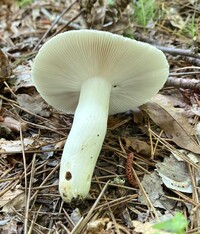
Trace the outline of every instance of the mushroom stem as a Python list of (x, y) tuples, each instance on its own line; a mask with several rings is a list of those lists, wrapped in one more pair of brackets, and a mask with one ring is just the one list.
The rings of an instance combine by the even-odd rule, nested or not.
[(65, 145), (61, 161), (59, 184), (59, 189), (61, 196), (65, 202), (70, 203), (73, 198), (84, 199), (88, 194), (94, 169), (106, 134), (110, 95), (111, 91), (111, 84), (105, 80), (100, 78), (92, 78), (84, 81), (81, 87), (79, 102), (74, 117), (73, 125)]

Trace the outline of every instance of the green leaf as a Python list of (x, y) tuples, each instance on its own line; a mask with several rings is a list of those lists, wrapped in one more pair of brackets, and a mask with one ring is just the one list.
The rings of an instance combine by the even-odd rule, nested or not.
[(115, 4), (114, 0), (107, 0), (107, 4), (111, 6), (114, 6)]
[(186, 219), (182, 213), (178, 212), (178, 214), (177, 212), (173, 218), (163, 222), (153, 225), (153, 228), (165, 231), (172, 233), (180, 234), (184, 234), (184, 230), (185, 230), (188, 224), (187, 220)]
[(18, 0), (18, 3), (19, 7), (23, 7), (27, 5), (32, 3), (34, 1), (32, 0)]

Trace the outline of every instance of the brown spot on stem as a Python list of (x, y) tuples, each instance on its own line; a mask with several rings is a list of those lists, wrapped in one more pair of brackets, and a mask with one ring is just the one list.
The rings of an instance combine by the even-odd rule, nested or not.
[(67, 181), (71, 180), (72, 176), (71, 172), (67, 171), (65, 176), (66, 180), (69, 180)]

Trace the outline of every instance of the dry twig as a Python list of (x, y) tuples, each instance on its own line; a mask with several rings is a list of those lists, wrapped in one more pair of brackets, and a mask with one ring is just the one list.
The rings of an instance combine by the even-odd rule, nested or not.
[(192, 79), (178, 78), (169, 77), (166, 82), (165, 86), (173, 86), (178, 88), (189, 89), (190, 89), (196, 92), (200, 92), (200, 81), (196, 79)]

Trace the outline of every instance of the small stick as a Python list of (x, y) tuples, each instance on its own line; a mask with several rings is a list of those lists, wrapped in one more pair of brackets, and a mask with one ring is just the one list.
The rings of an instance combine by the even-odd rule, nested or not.
[(24, 231), (25, 229), (28, 230), (28, 234), (31, 233), (32, 233), (34, 223), (32, 221), (29, 229), (28, 228), (28, 223), (29, 211), (30, 201), (31, 193), (34, 177), (35, 164), (36, 160), (36, 155), (35, 153), (32, 160), (31, 173), (29, 184), (27, 196), (25, 211), (25, 218), (24, 227), (25, 225)]
[(184, 56), (189, 57), (200, 59), (200, 55), (199, 54), (195, 54), (192, 50), (181, 49), (177, 48), (168, 47), (156, 45), (154, 45), (155, 47), (159, 49), (165, 53), (168, 53), (174, 55), (180, 55)]
[(149, 38), (146, 38), (139, 36), (138, 35), (136, 39), (141, 41), (146, 42), (154, 46), (159, 49), (165, 53), (168, 53), (172, 55), (179, 55), (183, 56), (188, 57), (199, 59), (200, 59), (200, 55), (199, 53), (195, 53), (191, 50), (187, 49), (182, 49), (178, 48), (168, 47), (154, 44), (157, 42), (154, 40), (149, 40)]
[(78, 2), (78, 0), (75, 0), (68, 8), (64, 9), (62, 13), (60, 14), (58, 18), (56, 18), (54, 22), (53, 22), (51, 26), (45, 33), (36, 45), (33, 50), (34, 51), (36, 51), (37, 50), (39, 46), (46, 37), (50, 32), (53, 28), (59, 21), (63, 16), (65, 14), (71, 9), (74, 4)]
[(200, 66), (200, 59), (196, 58), (189, 57), (185, 57), (184, 60), (194, 65), (199, 66)]
[(78, 14), (73, 17), (69, 22), (56, 32), (53, 36), (54, 36), (62, 32), (75, 20), (85, 11), (83, 10), (81, 10)]
[(180, 78), (176, 78), (168, 77), (167, 82), (166, 81), (165, 86), (172, 86), (185, 89), (190, 89), (195, 91), (200, 92), (200, 81), (196, 79), (190, 79)]
[(20, 136), (22, 151), (22, 155), (24, 167), (24, 173), (25, 177), (24, 175), (25, 191), (25, 202), (26, 206), (25, 208), (24, 225), (24, 233), (28, 233), (28, 207), (27, 209), (28, 202), (27, 204), (28, 198), (28, 187), (27, 174), (26, 157), (24, 143), (23, 135), (22, 130), (21, 124), (20, 126)]

